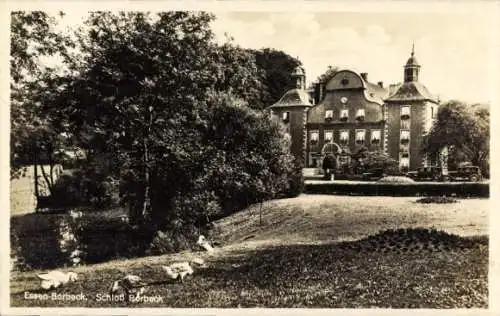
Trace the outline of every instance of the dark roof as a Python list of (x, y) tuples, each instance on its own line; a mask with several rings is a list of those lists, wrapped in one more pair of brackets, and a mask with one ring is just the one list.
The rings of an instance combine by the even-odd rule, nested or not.
[(386, 101), (391, 101), (395, 102), (404, 101), (423, 101), (427, 100), (436, 103), (438, 103), (437, 99), (432, 95), (424, 85), (419, 82), (407, 82), (402, 84), (396, 92), (386, 99)]
[(406, 64), (406, 66), (417, 66), (421, 67), (420, 66), (415, 56), (412, 53), (412, 55), (408, 60)]
[(305, 90), (296, 88), (288, 91), (282, 96), (280, 100), (271, 106), (269, 108), (287, 107), (296, 106), (306, 107), (310, 107), (313, 105), (309, 101), (309, 94)]

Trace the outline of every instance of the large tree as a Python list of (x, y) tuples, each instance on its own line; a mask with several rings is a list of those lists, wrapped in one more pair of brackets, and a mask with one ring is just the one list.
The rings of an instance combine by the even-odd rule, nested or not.
[(490, 127), (490, 114), (488, 105), (474, 104), (470, 105), (459, 101), (450, 101), (441, 105), (438, 110), (437, 119), (426, 138), (423, 151), (429, 154), (437, 154), (445, 147), (450, 150), (449, 158), (452, 166), (462, 162), (468, 162), (481, 167), (483, 173), (489, 175), (489, 149)]
[(35, 194), (38, 198), (38, 165), (48, 164), (50, 168), (48, 173), (41, 167), (41, 173), (50, 191), (52, 191), (54, 181), (52, 169), (58, 160), (58, 151), (62, 146), (62, 139), (60, 135), (54, 132), (49, 119), (42, 109), (44, 104), (50, 101), (55, 88), (55, 70), (44, 66), (41, 60), (45, 57), (57, 55), (66, 57), (67, 49), (73, 45), (68, 37), (56, 31), (57, 18), (40, 11), (22, 12), (11, 12), (11, 52), (10, 56), (11, 92), (11, 130), (10, 134), (11, 154), (11, 177), (15, 178), (25, 170), (25, 166), (34, 165)]
[(264, 108), (273, 104), (279, 100), (287, 90), (295, 87), (295, 83), (291, 75), (294, 69), (301, 64), (300, 60), (291, 56), (285, 52), (269, 48), (265, 48), (258, 50), (249, 50), (255, 57), (256, 64), (261, 72), (261, 79), (263, 83), (260, 100), (259, 101), (258, 108)]
[[(290, 160), (286, 152), (280, 152), (274, 144), (282, 141), (281, 134), (273, 131), (272, 127), (262, 114), (246, 114), (247, 108), (230, 110), (237, 99), (250, 104), (260, 98), (261, 87), (260, 74), (250, 53), (229, 43), (222, 45), (216, 43), (209, 26), (213, 16), (207, 13), (171, 12), (154, 15), (134, 12), (123, 13), (95, 12), (88, 17), (86, 27), (78, 33), (79, 57), (68, 60), (72, 74), (65, 79), (64, 88), (46, 110), (53, 117), (58, 117), (61, 123), (57, 126), (86, 151), (89, 158), (104, 154), (113, 155), (112, 171), (122, 179), (122, 197), (130, 202), (132, 218), (139, 222), (172, 223), (174, 218), (187, 219), (192, 210), (194, 219), (201, 215), (194, 211), (219, 203), (223, 209), (231, 209), (227, 201), (235, 200), (243, 194), (249, 195), (248, 202), (263, 198), (265, 192), (273, 193), (278, 191), (271, 179), (282, 179), (282, 172), (289, 172)], [(231, 137), (237, 141), (230, 147), (225, 147), (215, 132), (221, 128), (230, 129)], [(235, 182), (241, 181), (245, 188), (233, 189), (231, 197), (224, 196), (230, 191), (203, 186), (203, 183), (217, 183), (224, 188), (230, 188)], [(211, 168), (225, 172), (221, 182), (204, 181)], [(280, 167), (261, 167), (281, 159), (285, 163)], [(249, 189), (261, 186), (265, 188), (254, 195), (248, 194)], [(226, 119), (219, 105), (231, 113)], [(271, 154), (259, 154), (259, 147), (268, 150)], [(191, 201), (198, 201), (199, 205), (194, 207)], [(243, 181), (249, 174), (251, 182)], [(244, 133), (244, 138), (238, 137), (239, 133)]]

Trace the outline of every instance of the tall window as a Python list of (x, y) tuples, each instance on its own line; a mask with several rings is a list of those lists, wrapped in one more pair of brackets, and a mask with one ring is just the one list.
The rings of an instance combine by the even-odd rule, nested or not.
[(340, 133), (340, 142), (345, 145), (347, 145), (349, 142), (349, 131), (347, 130), (341, 130)]
[(410, 106), (401, 106), (401, 117), (404, 118), (409, 118), (410, 114)]
[(371, 143), (374, 144), (378, 144), (380, 143), (381, 135), (381, 131), (379, 130), (371, 130)]
[(319, 132), (317, 131), (311, 131), (310, 134), (310, 143), (313, 144), (313, 145), (318, 143), (319, 137)]
[(290, 112), (283, 112), (282, 116), (282, 120), (285, 122), (288, 122), (290, 117)]
[(356, 143), (359, 144), (363, 144), (365, 140), (365, 136), (366, 132), (363, 128), (362, 130), (356, 130)]
[(326, 110), (325, 115), (325, 119), (329, 120), (333, 118), (333, 110)]
[(333, 142), (333, 131), (326, 131), (325, 134), (325, 143), (329, 143)]
[(401, 169), (403, 170), (407, 170), (409, 167), (409, 158), (402, 158), (404, 157), (400, 158), (400, 160), (399, 164)]
[(401, 129), (409, 129), (410, 127), (410, 120), (406, 119), (401, 119)]
[(433, 119), (437, 117), (437, 109), (433, 106), (431, 106), (431, 118)]
[(347, 120), (348, 118), (348, 109), (342, 109), (340, 112), (340, 119), (343, 120)]
[(356, 119), (360, 119), (364, 118), (365, 114), (365, 110), (363, 109), (358, 109), (356, 113)]

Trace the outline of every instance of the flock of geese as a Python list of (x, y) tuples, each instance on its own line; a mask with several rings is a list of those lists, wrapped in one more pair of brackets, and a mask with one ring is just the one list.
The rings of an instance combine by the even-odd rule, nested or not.
[[(184, 278), (193, 274), (196, 270), (209, 267), (202, 258), (195, 258), (189, 261), (177, 262), (167, 265), (160, 266), (167, 279), (184, 282)], [(143, 281), (141, 277), (136, 275), (129, 274), (124, 277), (113, 282), (109, 291), (111, 295), (119, 293), (124, 293), (127, 299), (132, 294), (138, 297), (144, 294), (146, 290), (147, 283)], [(69, 272), (65, 273), (57, 270), (42, 274), (37, 275), (41, 282), (41, 288), (45, 290), (51, 290), (56, 289), (67, 284), (78, 280), (78, 274), (74, 272)], [(198, 245), (208, 252), (214, 251), (214, 249), (206, 239), (204, 236), (200, 236), (197, 242)], [(148, 266), (149, 267), (154, 269), (154, 267)]]

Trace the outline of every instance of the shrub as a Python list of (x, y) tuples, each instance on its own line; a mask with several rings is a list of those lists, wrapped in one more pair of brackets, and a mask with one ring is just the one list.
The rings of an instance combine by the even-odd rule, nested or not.
[(421, 183), (417, 182), (413, 183), (369, 183), (363, 182), (341, 183), (331, 182), (329, 183), (309, 183), (305, 185), (305, 192), (311, 194), (328, 194), (351, 195), (384, 196), (445, 196), (468, 197), (489, 197), (489, 185), (485, 183)]
[(450, 197), (442, 196), (429, 196), (431, 197), (427, 197), (419, 199), (415, 202), (420, 203), (428, 204), (431, 203), (441, 204), (452, 203), (457, 203), (458, 201), (459, 200)]
[(83, 170), (76, 170), (69, 174), (62, 175), (55, 183), (53, 191), (53, 205), (57, 207), (66, 207), (89, 206), (100, 209), (109, 207), (117, 203), (117, 199), (116, 195), (117, 189), (112, 178), (103, 174), (96, 173), (88, 168)]
[(192, 226), (187, 227), (183, 227), (182, 229), (170, 231), (158, 231), (154, 239), (150, 243), (148, 248), (147, 253), (151, 255), (158, 255), (168, 253), (177, 252), (188, 249), (194, 247), (196, 241), (199, 236), (198, 231)]
[(74, 222), (73, 228), (80, 247), (83, 252), (82, 258), (85, 263), (97, 263), (113, 259), (134, 257), (144, 255), (154, 235), (154, 231), (150, 230), (145, 227), (138, 228), (130, 226), (128, 223), (124, 222), (119, 218), (108, 218), (100, 216), (85, 216)]
[(416, 182), (412, 179), (404, 176), (388, 176), (380, 179), (376, 182), (385, 183), (412, 183)]
[(301, 194), (304, 190), (304, 178), (302, 170), (303, 168), (303, 162), (300, 160), (295, 160), (291, 169), (287, 176), (288, 178), (288, 184), (284, 192), (284, 197), (290, 198), (295, 197)]

